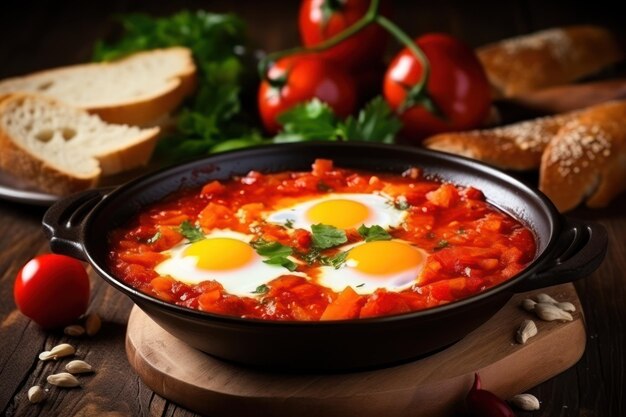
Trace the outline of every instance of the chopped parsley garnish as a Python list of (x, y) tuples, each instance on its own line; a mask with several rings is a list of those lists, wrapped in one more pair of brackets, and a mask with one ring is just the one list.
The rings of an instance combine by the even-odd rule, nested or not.
[(269, 287), (265, 284), (261, 284), (251, 293), (256, 294), (264, 294), (268, 292), (269, 291)]
[(261, 242), (257, 240), (252, 245), (256, 250), (259, 255), (269, 257), (284, 257), (289, 256), (293, 253), (293, 249), (291, 247), (284, 245), (277, 241), (273, 242), (267, 242), (265, 241)]
[(357, 284), (356, 288), (359, 288), (364, 286), (365, 284), (366, 283), (362, 283), (358, 285)]
[(292, 229), (294, 225), (294, 220), (292, 219), (287, 219), (285, 222), (284, 226), (287, 228)]
[(152, 237), (147, 240), (148, 245), (149, 244), (153, 244), (157, 242), (160, 238), (161, 236), (161, 232), (159, 231), (157, 231)]
[(308, 251), (309, 252), (303, 253), (301, 253), (300, 256), (308, 265), (312, 265), (313, 264), (320, 259), (321, 255), (320, 251), (317, 249), (313, 248)]
[(199, 227), (190, 223), (187, 219), (180, 224), (179, 228), (179, 232), (187, 239), (192, 243), (201, 240), (206, 238), (203, 233)]
[(370, 227), (364, 226), (366, 225), (361, 225), (357, 230), (359, 234), (363, 237), (366, 242), (380, 241), (387, 240), (391, 240), (392, 238), (390, 234), (384, 229), (378, 225), (374, 225)]
[(320, 264), (328, 266), (332, 266), (336, 269), (341, 268), (346, 261), (349, 251), (344, 251), (337, 254), (331, 257), (326, 257), (324, 256), (320, 257)]
[(255, 248), (257, 253), (262, 256), (267, 257), (263, 262), (267, 264), (283, 266), (290, 271), (294, 271), (298, 265), (287, 257), (293, 254), (293, 248), (282, 244), (279, 242), (270, 242), (260, 239), (250, 243)]
[(394, 207), (398, 210), (403, 210), (401, 211), (407, 210), (411, 207), (410, 205), (406, 199), (396, 199), (394, 203)]
[(278, 265), (282, 266), (286, 268), (290, 271), (292, 271), (296, 270), (297, 266), (297, 264), (286, 257), (280, 256), (276, 256), (278, 257), (272, 257), (263, 261), (264, 263), (272, 265)]
[(462, 227), (457, 230), (457, 234), (462, 235), (466, 234), (466, 230)]
[(317, 187), (318, 191), (325, 192), (329, 192), (334, 190), (330, 186), (324, 182), (320, 180), (317, 184)]
[(344, 231), (332, 226), (321, 224), (316, 224), (311, 226), (313, 247), (319, 249), (325, 249), (334, 247), (347, 242), (347, 237)]
[(445, 248), (449, 246), (449, 242), (447, 240), (443, 239), (437, 243), (436, 249), (440, 250), (441, 249)]

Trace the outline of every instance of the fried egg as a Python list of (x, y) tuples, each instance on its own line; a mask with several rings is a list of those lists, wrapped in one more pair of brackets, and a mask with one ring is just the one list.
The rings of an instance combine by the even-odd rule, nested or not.
[(249, 296), (257, 287), (270, 281), (282, 275), (291, 274), (297, 274), (279, 265), (271, 265), (263, 262), (264, 258), (257, 254), (250, 244), (252, 236), (228, 230), (214, 230), (204, 239), (190, 244), (183, 242), (164, 252), (169, 258), (157, 265), (154, 270), (161, 275), (168, 275), (179, 281), (189, 284), (195, 284), (209, 280), (214, 280), (220, 283), (228, 293), (240, 296)]
[(399, 226), (405, 219), (408, 212), (396, 209), (389, 199), (377, 194), (341, 193), (331, 193), (324, 196), (299, 203), (281, 210), (273, 211), (265, 220), (271, 223), (284, 225), (291, 223), (293, 227), (310, 230), (312, 224), (321, 224), (333, 226), (342, 229), (357, 228), (363, 224), (367, 226), (378, 225), (386, 229)]
[(400, 291), (408, 288), (416, 282), (423, 268), (427, 257), (427, 253), (403, 240), (390, 240), (384, 241), (362, 242), (345, 246), (342, 250), (349, 251), (345, 262), (338, 270), (331, 266), (323, 266), (319, 268), (318, 283), (337, 292), (341, 291), (347, 286), (351, 286), (358, 294), (369, 294), (380, 288), (390, 291)]

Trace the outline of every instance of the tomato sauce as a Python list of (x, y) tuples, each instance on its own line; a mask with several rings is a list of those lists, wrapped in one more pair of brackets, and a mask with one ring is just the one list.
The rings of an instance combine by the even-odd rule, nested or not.
[[(127, 223), (109, 233), (109, 266), (113, 274), (140, 291), (177, 305), (208, 312), (245, 318), (276, 320), (330, 320), (375, 317), (421, 310), (438, 306), (472, 296), (509, 279), (525, 268), (535, 255), (535, 240), (531, 231), (513, 218), (487, 203), (481, 191), (471, 187), (462, 187), (425, 178), (419, 169), (413, 168), (402, 174), (376, 173), (337, 168), (328, 160), (317, 160), (309, 172), (284, 172), (265, 174), (253, 171), (244, 176), (224, 181), (211, 181), (201, 188), (182, 190), (146, 208)], [(391, 237), (421, 248), (427, 255), (420, 273), (413, 285), (398, 292), (379, 288), (368, 294), (360, 294), (352, 287), (337, 291), (319, 284), (316, 278), (320, 260), (312, 258), (312, 235), (309, 230), (266, 222), (264, 216), (285, 204), (320, 197), (330, 192), (375, 194), (387, 196), (396, 208), (407, 211), (403, 223), (387, 230)], [(229, 230), (254, 236), (258, 241), (277, 242), (292, 248), (296, 265), (294, 273), (286, 271), (249, 296), (229, 294), (219, 282), (210, 279), (192, 285), (157, 273), (154, 268), (169, 257), (164, 252), (187, 241), (180, 229), (183, 222), (192, 225), (205, 233), (215, 230)], [(348, 244), (364, 240), (355, 229), (349, 229), (345, 232)], [(328, 258), (342, 250), (340, 246), (317, 251)]]

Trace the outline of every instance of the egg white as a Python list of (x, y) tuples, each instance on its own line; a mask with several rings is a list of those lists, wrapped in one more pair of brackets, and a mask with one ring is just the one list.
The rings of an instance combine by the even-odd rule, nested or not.
[[(301, 275), (296, 272), (291, 272), (286, 268), (279, 265), (271, 265), (263, 262), (264, 258), (255, 252), (252, 259), (244, 265), (236, 269), (228, 270), (218, 270), (210, 271), (197, 267), (198, 257), (184, 255), (185, 250), (190, 247), (188, 242), (182, 242), (172, 248), (162, 253), (170, 257), (157, 265), (154, 270), (161, 275), (168, 275), (179, 281), (192, 285), (209, 280), (214, 280), (220, 283), (228, 293), (240, 296), (249, 296), (255, 291), (257, 287), (283, 275)], [(253, 236), (227, 230), (214, 230), (205, 236), (209, 238), (230, 238), (239, 240), (248, 244), (252, 241)]]
[(265, 217), (266, 221), (270, 223), (284, 225), (291, 223), (294, 228), (299, 228), (307, 230), (311, 230), (311, 225), (316, 223), (309, 220), (306, 213), (311, 207), (322, 202), (333, 200), (351, 200), (360, 203), (369, 208), (370, 214), (368, 218), (362, 222), (365, 226), (379, 225), (385, 229), (398, 227), (402, 224), (407, 215), (406, 211), (396, 209), (389, 198), (377, 194), (355, 193), (330, 193), (320, 197), (311, 199), (280, 210), (273, 211)]
[[(348, 259), (342, 266), (337, 269), (332, 266), (320, 266), (317, 281), (319, 284), (331, 289), (336, 292), (340, 292), (348, 286), (352, 287), (355, 292), (359, 294), (370, 294), (379, 288), (383, 288), (389, 291), (401, 291), (410, 288), (417, 280), (424, 266), (428, 254), (421, 249), (414, 246), (410, 242), (398, 239), (393, 240), (411, 245), (416, 250), (421, 251), (422, 259), (419, 265), (397, 272), (381, 275), (368, 274), (356, 269), (354, 260)], [(365, 241), (343, 246), (340, 251), (348, 251), (356, 247), (364, 244)]]

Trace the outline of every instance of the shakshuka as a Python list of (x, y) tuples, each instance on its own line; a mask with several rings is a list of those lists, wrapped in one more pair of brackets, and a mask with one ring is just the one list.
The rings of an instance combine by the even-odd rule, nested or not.
[(412, 168), (400, 175), (338, 168), (329, 160), (317, 159), (309, 172), (250, 173), (223, 181), (211, 181), (201, 188), (182, 190), (146, 208), (127, 223), (109, 234), (109, 265), (114, 275), (143, 292), (177, 305), (212, 313), (255, 319), (308, 321), (355, 319), (398, 314), (435, 307), (474, 295), (509, 279), (522, 270), (534, 257), (536, 248), (533, 233), (515, 219), (489, 204), (480, 190), (425, 178), (419, 168)]

